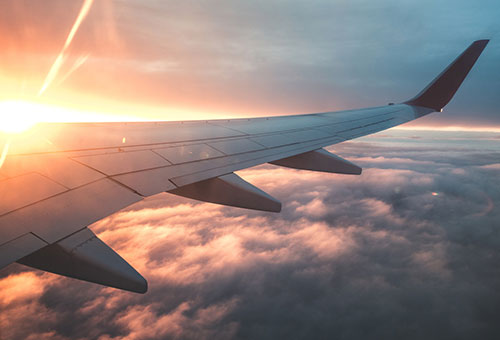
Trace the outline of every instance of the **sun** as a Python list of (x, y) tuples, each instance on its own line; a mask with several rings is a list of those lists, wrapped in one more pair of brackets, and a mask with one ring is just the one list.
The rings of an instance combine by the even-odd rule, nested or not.
[(40, 109), (36, 104), (20, 101), (4, 101), (0, 103), (0, 131), (11, 134), (15, 133), (19, 133), (29, 129), (31, 127), (37, 123), (44, 113)]

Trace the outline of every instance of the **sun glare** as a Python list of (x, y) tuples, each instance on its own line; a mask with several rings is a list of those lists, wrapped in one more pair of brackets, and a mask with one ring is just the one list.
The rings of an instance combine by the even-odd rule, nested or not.
[(18, 133), (26, 130), (35, 124), (43, 113), (34, 105), (30, 105), (29, 103), (18, 101), (7, 101), (3, 102), (0, 102), (0, 131), (8, 133)]
[(19, 133), (28, 130), (37, 123), (48, 122), (98, 122), (137, 121), (144, 120), (133, 117), (121, 115), (92, 112), (80, 111), (72, 109), (23, 101), (4, 101), (0, 103), (0, 132), (12, 134)]

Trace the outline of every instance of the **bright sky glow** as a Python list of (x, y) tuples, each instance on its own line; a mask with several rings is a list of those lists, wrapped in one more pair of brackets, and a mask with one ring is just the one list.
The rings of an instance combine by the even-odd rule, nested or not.
[(135, 121), (142, 120), (135, 117), (115, 115), (102, 113), (81, 111), (67, 108), (46, 105), (32, 102), (20, 101), (4, 101), (0, 103), (0, 131), (7, 133), (20, 133), (28, 129), (38, 123), (45, 122), (101, 122), (124, 121)]

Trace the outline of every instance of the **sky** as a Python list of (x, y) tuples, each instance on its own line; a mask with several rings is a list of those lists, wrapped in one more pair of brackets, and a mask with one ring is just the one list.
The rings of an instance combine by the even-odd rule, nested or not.
[(500, 274), (500, 192), (497, 187), (500, 170), (500, 133), (391, 130), (383, 133), (336, 145), (328, 149), (364, 167), (362, 176), (337, 175), (295, 170), (266, 165), (238, 172), (240, 176), (282, 201), (283, 209), (279, 215), (198, 202), (165, 193), (149, 198), (91, 226), (92, 230), (148, 279), (149, 291), (144, 296), (58, 276), (13, 264), (0, 272), (0, 338), (5, 339), (293, 339), (472, 339), (498, 339), (500, 335), (498, 319)]
[[(333, 146), (327, 149), (363, 167), (361, 177), (308, 172), (265, 165), (238, 172), (240, 176), (283, 202), (283, 212), (274, 214), (202, 203), (165, 193), (148, 198), (89, 227), (148, 279), (149, 291), (144, 296), (67, 278), (13, 264), (0, 271), (0, 339), (94, 339), (105, 340), (166, 339), (378, 339), (499, 339), (498, 312), (500, 305), (500, 193), (498, 179), (500, 168), (500, 119), (497, 111), (500, 82), (499, 1), (313, 0), (197, 1), (109, 0), (91, 1), (0, 1), (0, 120), (21, 116), (16, 110), (33, 112), (42, 120), (50, 116), (67, 120), (174, 120), (258, 116), (330, 111), (382, 105), (407, 100), (420, 91), (475, 39), (493, 39), (450, 104), (444, 110), (398, 128)], [(80, 14), (80, 26), (72, 30)]]
[[(399, 0), (313, 1), (281, 0), (233, 1), (155, 1), (149, 0), (93, 1), (66, 49), (60, 70), (42, 94), (38, 95), (51, 68), (62, 50), (84, 2), (59, 0), (37, 1), (1, 1), (0, 8), (0, 99), (29, 101), (75, 109), (131, 117), (135, 119), (173, 120), (308, 113), (384, 105), (390, 102), (401, 102), (414, 96), (475, 39), (492, 38), (492, 41), (456, 97), (443, 113), (420, 120), (412, 125), (484, 127), (499, 126), (498, 103), (500, 43), (498, 41), (500, 6), (496, 0), (462, 1), (403, 1)], [(39, 116), (47, 117), (44, 110)], [(72, 112), (65, 119), (72, 119)]]

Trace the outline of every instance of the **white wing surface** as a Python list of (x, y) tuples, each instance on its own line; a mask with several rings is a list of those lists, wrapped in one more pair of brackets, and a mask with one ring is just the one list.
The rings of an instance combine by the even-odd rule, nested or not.
[(440, 111), (449, 101), (489, 41), (482, 40), (475, 42), (418, 96), (405, 103), (358, 110), (263, 118), (177, 122), (94, 123), (40, 124), (18, 136), (0, 135), (0, 139), (10, 146), (0, 170), (0, 268), (17, 261), (26, 265), (63, 275), (118, 288), (142, 293), (147, 290), (147, 283), (135, 270), (91, 232), (87, 226), (146, 197), (165, 191), (182, 196), (215, 203), (268, 211), (279, 211), (282, 205), (275, 199), (237, 176), (232, 172), (268, 162), (294, 168), (349, 174), (361, 174), (361, 168), (321, 148), (327, 146), (394, 127), (435, 111)]

